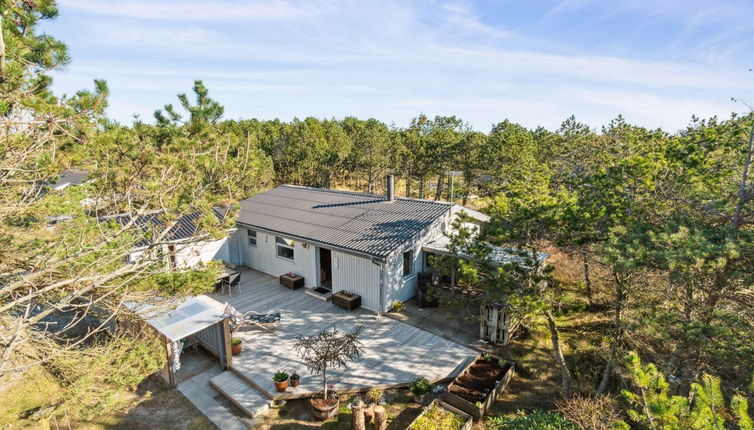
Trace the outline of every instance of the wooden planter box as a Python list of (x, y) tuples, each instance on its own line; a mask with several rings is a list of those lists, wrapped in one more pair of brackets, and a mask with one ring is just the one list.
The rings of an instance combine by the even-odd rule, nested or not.
[(342, 291), (332, 294), (332, 299), (333, 303), (339, 307), (350, 311), (359, 308), (361, 305), (361, 296), (355, 294), (347, 295)]
[(441, 401), (441, 400), (436, 399), (431, 402), (425, 407), (423, 409), (422, 413), (414, 420), (409, 425), (407, 429), (412, 429), (422, 416), (434, 407), (438, 407), (446, 410), (458, 415), (464, 419), (465, 421), (460, 430), (471, 430), (473, 423), (472, 417), (468, 414), (448, 404)]
[[(494, 387), (484, 400), (479, 404), (473, 403), (451, 392), (451, 389), (459, 378), (468, 372), (471, 367), (480, 360), (483, 360), (481, 355), (465, 368), (462, 373), (448, 386), (446, 391), (442, 393), (442, 400), (451, 405), (470, 415), (476, 420), (480, 420), (492, 406), (499, 396), (506, 388), (515, 373), (515, 363), (508, 362), (509, 366), (501, 378), (496, 382)], [(499, 357), (492, 357), (493, 362), (497, 362)]]
[(290, 275), (286, 274), (279, 277), (280, 284), (286, 287), (294, 290), (300, 288), (304, 286), (304, 278), (298, 275)]

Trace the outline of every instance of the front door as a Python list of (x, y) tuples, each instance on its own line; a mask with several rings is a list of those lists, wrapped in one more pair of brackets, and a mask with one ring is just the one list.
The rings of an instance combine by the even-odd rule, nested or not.
[(318, 247), (319, 257), (319, 287), (324, 288), (331, 292), (332, 289), (332, 255), (330, 250), (324, 248)]

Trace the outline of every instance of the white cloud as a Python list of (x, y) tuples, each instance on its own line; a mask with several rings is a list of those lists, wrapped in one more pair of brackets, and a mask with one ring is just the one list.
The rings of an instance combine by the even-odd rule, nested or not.
[[(543, 125), (554, 128), (571, 113), (597, 127), (620, 113), (641, 124), (676, 129), (685, 125), (692, 114), (707, 116), (738, 108), (728, 102), (729, 98), (754, 93), (754, 76), (713, 60), (714, 48), (709, 47), (710, 62), (695, 60), (672, 61), (593, 54), (583, 49), (567, 51), (531, 36), (486, 24), (470, 3), (461, 0), (421, 3), (391, 1), (333, 2), (318, 0), (300, 4), (286, 1), (228, 2), (224, 10), (216, 0), (201, 3), (190, 0), (178, 7), (171, 2), (132, 0), (116, 3), (70, 0), (61, 4), (82, 14), (100, 15), (92, 22), (82, 18), (77, 40), (71, 41), (75, 56), (78, 44), (109, 55), (75, 60), (68, 72), (57, 77), (57, 87), (70, 93), (95, 77), (109, 79), (112, 91), (110, 114), (126, 121), (134, 111), (148, 118), (156, 107), (175, 100), (176, 93), (189, 91), (192, 79), (204, 79), (214, 97), (226, 105), (227, 117), (290, 118), (294, 116), (340, 117), (354, 113), (404, 125), (417, 112), (459, 115), (482, 130), (507, 117), (530, 126)], [(569, 0), (561, 5), (561, 9), (585, 7), (582, 0)]]

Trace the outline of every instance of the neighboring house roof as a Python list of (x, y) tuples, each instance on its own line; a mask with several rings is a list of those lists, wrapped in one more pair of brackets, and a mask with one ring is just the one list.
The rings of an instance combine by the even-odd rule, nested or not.
[(454, 205), (450, 203), (416, 199), (397, 198), (393, 201), (386, 200), (386, 196), (288, 185), (283, 185), (240, 202), (240, 213), (237, 221), (239, 225), (256, 228), (302, 240), (315, 242), (380, 258), (385, 258), (396, 249), (414, 238), (438, 219), (448, 213)]
[(89, 173), (83, 170), (77, 169), (70, 169), (63, 172), (60, 177), (58, 181), (51, 185), (52, 189), (61, 190), (71, 185), (81, 185), (88, 179)]
[[(197, 211), (181, 216), (175, 220), (173, 225), (163, 237), (161, 242), (170, 242), (179, 241), (192, 238), (199, 232), (198, 221), (203, 215), (203, 211)], [(167, 222), (162, 211), (155, 212), (141, 215), (135, 222), (136, 226), (144, 233), (152, 232), (161, 233), (167, 226)], [(132, 214), (119, 214), (117, 215), (107, 216), (98, 218), (100, 222), (104, 221), (113, 220), (121, 225), (125, 226), (131, 221)], [(219, 220), (223, 221), (227, 212), (226, 208), (218, 207), (212, 209), (214, 214)], [(138, 247), (148, 246), (151, 242), (150, 237), (146, 237), (138, 242), (134, 245)]]

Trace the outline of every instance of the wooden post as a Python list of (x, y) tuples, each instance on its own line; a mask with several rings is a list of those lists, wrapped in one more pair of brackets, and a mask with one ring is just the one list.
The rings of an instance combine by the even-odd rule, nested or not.
[(386, 409), (382, 406), (377, 406), (374, 408), (375, 418), (375, 428), (378, 430), (387, 430), (387, 416)]
[(229, 320), (227, 317), (222, 320), (222, 325), (224, 344), (225, 358), (225, 362), (222, 364), (225, 369), (229, 369), (231, 367), (232, 363), (231, 339), (232, 335), (230, 328)]
[(487, 322), (487, 307), (481, 304), (480, 309), (480, 330), (479, 339), (481, 340), (485, 340), (485, 329)]
[(176, 387), (175, 379), (174, 377), (172, 364), (174, 351), (173, 351), (170, 340), (166, 336), (162, 336), (166, 351), (167, 367), (168, 381), (169, 387), (174, 388)]
[(492, 307), (492, 313), (491, 317), (489, 334), (490, 338), (490, 342), (493, 344), (498, 344), (498, 317), (499, 313), (497, 307)]
[(365, 424), (364, 409), (364, 404), (361, 399), (357, 397), (355, 401), (352, 404), (352, 412), (353, 416), (352, 423), (352, 430), (365, 430)]

